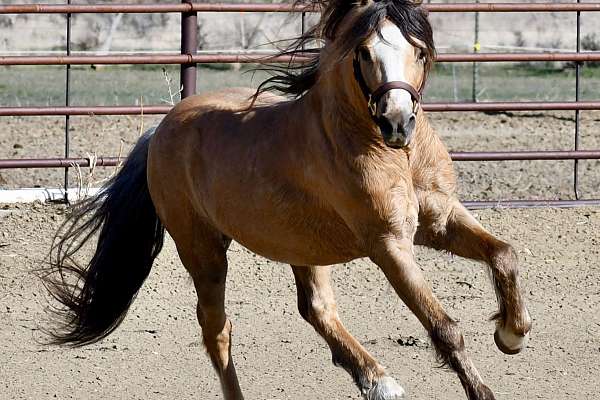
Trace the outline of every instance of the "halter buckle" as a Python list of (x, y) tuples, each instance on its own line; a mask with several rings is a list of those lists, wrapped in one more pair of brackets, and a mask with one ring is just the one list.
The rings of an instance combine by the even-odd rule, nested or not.
[(377, 108), (377, 104), (374, 100), (372, 94), (369, 94), (368, 101), (368, 108), (370, 113), (372, 117), (376, 116)]
[(416, 114), (418, 113), (418, 109), (420, 102), (419, 100), (413, 100), (413, 114), (417, 115)]

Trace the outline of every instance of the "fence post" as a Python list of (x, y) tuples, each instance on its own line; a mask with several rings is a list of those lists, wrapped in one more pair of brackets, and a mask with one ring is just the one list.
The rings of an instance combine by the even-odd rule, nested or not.
[[(70, 116), (65, 114), (65, 133), (64, 152), (65, 158), (69, 158), (70, 154)], [(70, 105), (70, 80), (71, 64), (66, 64), (65, 99), (65, 104), (68, 108)], [(66, 40), (66, 48), (67, 56), (71, 56), (71, 13), (67, 13)], [(65, 203), (69, 202), (68, 194), (69, 184), (69, 167), (65, 167), (64, 172), (64, 199)], [(67, 4), (71, 5), (71, 0), (67, 0)]]
[[(478, 102), (478, 89), (479, 67), (477, 62), (474, 62), (473, 65), (472, 90), (472, 102)], [(474, 44), (473, 49), (474, 53), (478, 53), (480, 49), (479, 36), (479, 12), (475, 12), (475, 25), (474, 40)], [(476, 3), (479, 3), (479, 0), (476, 0)]]
[[(579, 151), (580, 125), (580, 111), (579, 109), (575, 111), (575, 128), (574, 149)], [(579, 178), (579, 164), (578, 160), (574, 160), (574, 179), (573, 184), (575, 199), (579, 201), (580, 197), (578, 184)], [(580, 85), (581, 65), (584, 63), (576, 62), (575, 64), (576, 68), (575, 97), (576, 102), (580, 102)], [(581, 12), (577, 10), (577, 33), (576, 38), (577, 42), (576, 49), (578, 55), (581, 51)], [(578, 5), (581, 0), (577, 0)]]
[[(197, 12), (193, 11), (190, 11), (182, 13), (181, 28), (181, 54), (189, 55), (193, 55), (197, 54), (198, 40), (198, 29)], [(196, 93), (197, 71), (197, 67), (195, 63), (181, 64), (180, 78), (181, 98), (183, 99)], [(191, 9), (192, 0), (182, 0), (182, 3), (189, 4)]]

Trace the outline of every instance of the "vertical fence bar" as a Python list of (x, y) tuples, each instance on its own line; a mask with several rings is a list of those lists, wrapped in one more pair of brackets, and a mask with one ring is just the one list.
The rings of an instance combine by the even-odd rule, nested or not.
[[(579, 160), (574, 160), (574, 177), (573, 184), (575, 199), (579, 200), (580, 196), (579, 189)], [(582, 63), (576, 61), (575, 66), (576, 67), (575, 98), (576, 102), (580, 102), (580, 89), (581, 69)], [(575, 150), (579, 150), (580, 128), (580, 110), (575, 110), (575, 129), (574, 146)], [(576, 38), (577, 42), (576, 49), (577, 53), (581, 53), (581, 12), (577, 11), (577, 33)], [(577, 0), (578, 5), (581, 0)]]
[[(70, 115), (65, 115), (65, 135), (64, 150), (65, 158), (70, 158)], [(70, 104), (70, 92), (71, 70), (71, 65), (67, 63), (66, 68), (65, 97), (65, 104), (68, 108)], [(67, 56), (71, 56), (71, 13), (67, 13), (66, 40), (66, 48)], [(68, 197), (69, 181), (69, 167), (65, 167), (64, 174), (64, 200), (67, 204), (69, 201)], [(71, 5), (71, 0), (67, 0), (67, 4)]]
[[(197, 12), (190, 11), (182, 13), (181, 30), (181, 54), (192, 55), (197, 54), (198, 40), (198, 29)], [(181, 98), (183, 99), (196, 93), (197, 73), (197, 66), (195, 63), (181, 64), (180, 77)], [(190, 4), (191, 6), (192, 0), (182, 0), (182, 3)]]
[[(472, 90), (472, 101), (476, 103), (478, 100), (478, 90), (479, 66), (477, 62), (474, 62), (473, 65)], [(474, 53), (478, 53), (480, 49), (479, 36), (479, 12), (475, 12), (475, 25), (474, 40), (474, 44), (473, 49)], [(479, 0), (476, 0), (476, 3), (479, 3)]]

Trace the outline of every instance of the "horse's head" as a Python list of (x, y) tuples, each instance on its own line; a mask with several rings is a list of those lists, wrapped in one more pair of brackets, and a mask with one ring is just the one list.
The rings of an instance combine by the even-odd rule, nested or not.
[[(351, 81), (357, 96), (365, 98), (360, 101), (361, 106), (369, 115), (378, 128), (386, 144), (391, 147), (405, 147), (410, 143), (416, 124), (416, 115), (420, 109), (421, 94), (435, 55), (432, 30), (427, 17), (427, 12), (420, 6), (420, 2), (407, 0), (370, 0), (361, 2), (347, 2), (335, 1), (330, 3), (330, 15), (324, 14), (330, 24), (324, 28), (324, 32), (334, 53), (343, 54), (346, 62), (352, 62), (353, 77)], [(340, 11), (344, 11), (344, 18), (338, 18), (335, 24), (336, 16), (341, 17)]]
[[(256, 93), (274, 90), (299, 97), (305, 94), (326, 75), (335, 81), (334, 94), (342, 92), (343, 104), (335, 104), (344, 109), (344, 115), (350, 109), (361, 113), (373, 122), (374, 131), (379, 131), (387, 145), (393, 147), (404, 147), (409, 144), (416, 124), (416, 113), (420, 111), (419, 104), (422, 90), (435, 55), (432, 30), (420, 0), (296, 0), (307, 5), (320, 6), (322, 13), (319, 23), (295, 41), (279, 54), (296, 56), (302, 53), (310, 61), (298, 67), (268, 68), (275, 75), (262, 83)], [(345, 107), (347, 102), (351, 102), (350, 107)]]
[(426, 46), (418, 42), (411, 44), (402, 34), (399, 28), (392, 21), (386, 20), (377, 34), (372, 36), (356, 49), (353, 62), (355, 78), (367, 102), (367, 110), (379, 128), (386, 144), (392, 147), (403, 147), (409, 144), (416, 125), (416, 115), (418, 111), (423, 86), (425, 79)]

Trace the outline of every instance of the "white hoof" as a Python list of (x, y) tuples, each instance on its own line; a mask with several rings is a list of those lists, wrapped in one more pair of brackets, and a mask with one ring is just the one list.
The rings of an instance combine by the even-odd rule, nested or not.
[(506, 354), (516, 354), (526, 347), (529, 337), (529, 333), (525, 334), (524, 336), (516, 335), (512, 332), (504, 327), (502, 327), (496, 331), (494, 338), (499, 349)]
[(374, 383), (374, 385), (369, 389), (365, 395), (365, 400), (396, 400), (405, 399), (405, 392), (403, 388), (392, 378), (388, 376), (385, 376), (380, 379)]

